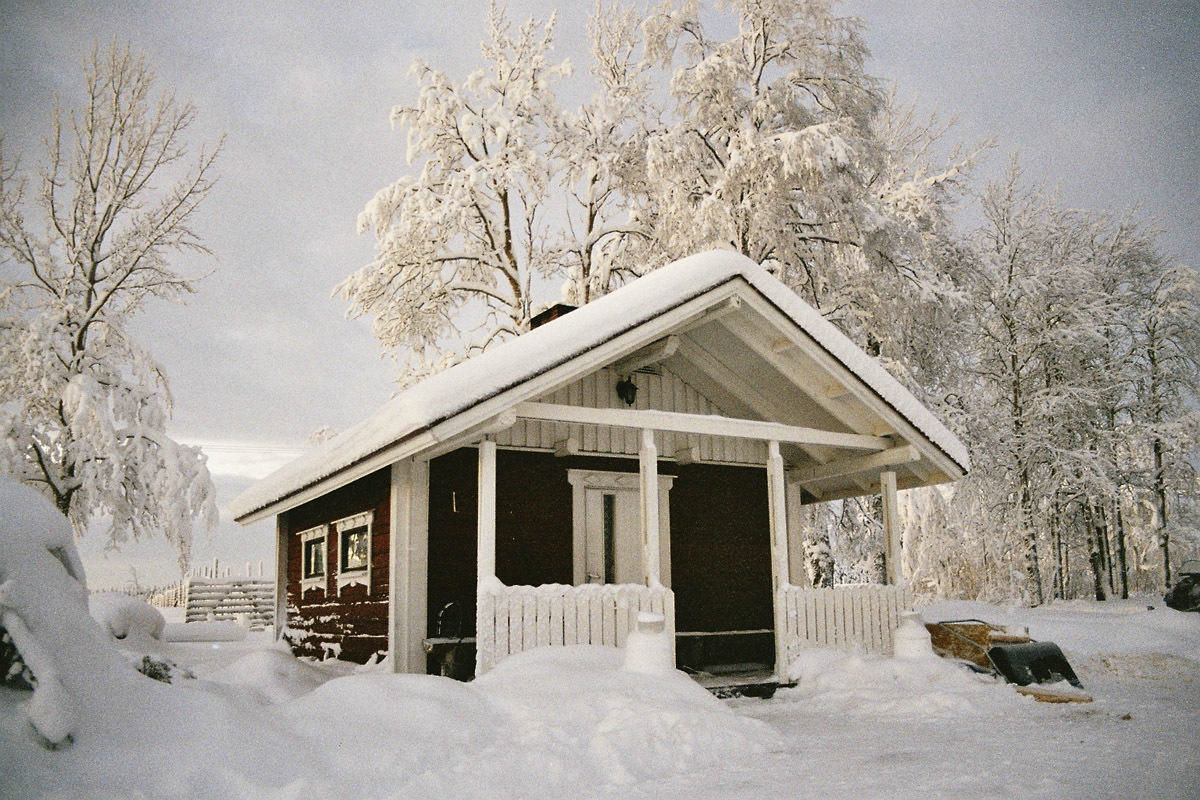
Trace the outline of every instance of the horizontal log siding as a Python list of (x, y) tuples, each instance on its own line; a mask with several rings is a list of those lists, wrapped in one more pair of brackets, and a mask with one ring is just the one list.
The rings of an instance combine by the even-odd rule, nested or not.
[[(636, 456), (640, 448), (637, 430), (519, 419), (512, 427), (498, 433), (495, 438), (499, 446), (548, 450), (569, 437), (574, 439), (581, 453)], [(639, 388), (633, 409), (670, 411), (696, 414), (725, 415), (714, 403), (666, 369), (660, 374), (634, 373), (631, 378)], [(669, 459), (678, 449), (694, 447), (698, 460), (739, 464), (764, 464), (766, 456), (764, 443), (733, 438), (656, 432), (655, 443), (661, 456)], [(617, 396), (615, 386), (624, 377), (609, 369), (601, 369), (561, 389), (538, 398), (542, 402), (598, 408), (630, 408)]]
[[(288, 533), (287, 594), (288, 617), (285, 635), (297, 654), (318, 657), (333, 652), (343, 659), (361, 663), (387, 650), (390, 511), (389, 507), (390, 471), (383, 469), (288, 512), (285, 519)], [(366, 511), (373, 511), (371, 554), (370, 591), (364, 585), (347, 585), (338, 593), (336, 575), (338, 561), (337, 534), (331, 525), (336, 521)], [(301, 595), (300, 588), (302, 548), (298, 533), (323, 524), (330, 524), (326, 545), (327, 572), (323, 587), (309, 589)]]

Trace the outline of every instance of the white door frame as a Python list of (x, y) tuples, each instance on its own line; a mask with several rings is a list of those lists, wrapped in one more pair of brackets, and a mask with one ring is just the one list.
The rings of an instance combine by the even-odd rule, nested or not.
[[(586, 581), (586, 521), (586, 505), (588, 492), (594, 490), (604, 492), (630, 491), (640, 493), (641, 478), (639, 472), (620, 472), (597, 470), (569, 469), (568, 480), (573, 489), (573, 557), (574, 561), (573, 580), (574, 585), (583, 585)], [(658, 509), (660, 544), (660, 580), (664, 586), (670, 588), (670, 542), (669, 493), (674, 481), (674, 475), (658, 475)]]

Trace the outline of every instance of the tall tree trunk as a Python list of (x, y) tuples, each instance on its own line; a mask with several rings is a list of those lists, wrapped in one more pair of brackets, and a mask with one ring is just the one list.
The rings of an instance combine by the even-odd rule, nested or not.
[(1054, 596), (1059, 599), (1066, 599), (1066, 587), (1064, 561), (1064, 551), (1062, 531), (1063, 526), (1061, 502), (1056, 493), (1054, 501), (1054, 509), (1051, 524), (1052, 545), (1055, 563), (1054, 584)]
[(1120, 595), (1122, 599), (1129, 599), (1128, 571), (1125, 528), (1119, 493), (1114, 499), (1114, 514), (1116, 525), (1116, 535), (1118, 566), (1120, 578)]
[(1092, 508), (1098, 546), (1101, 555), (1106, 596), (1110, 598), (1114, 595), (1113, 567), (1109, 537), (1109, 523), (1106, 508), (1103, 504), (1097, 506), (1089, 501)]
[(1027, 468), (1022, 468), (1021, 472), (1020, 507), (1027, 555), (1026, 572), (1033, 595), (1034, 605), (1042, 605), (1045, 601), (1039, 561), (1037, 533), (1033, 523), (1032, 504), (1032, 499)]
[(1155, 436), (1153, 443), (1154, 467), (1154, 492), (1156, 500), (1160, 526), (1159, 537), (1159, 545), (1162, 551), (1164, 582), (1165, 587), (1171, 586), (1170, 539), (1167, 515), (1167, 492), (1164, 465), (1164, 446), (1161, 438)]
[(1088, 532), (1089, 560), (1092, 571), (1095, 599), (1099, 601), (1106, 600), (1103, 578), (1103, 559), (1100, 551), (1099, 536), (1099, 529), (1094, 523), (1092, 511), (1090, 506), (1083, 509), (1083, 517), (1085, 528)]

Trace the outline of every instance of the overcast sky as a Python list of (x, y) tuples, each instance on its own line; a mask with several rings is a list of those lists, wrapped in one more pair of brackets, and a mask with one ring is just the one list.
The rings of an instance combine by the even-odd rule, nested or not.
[[(340, 430), (361, 419), (389, 396), (394, 369), (383, 359), (365, 321), (349, 322), (331, 288), (371, 258), (373, 240), (355, 233), (356, 216), (371, 195), (403, 172), (403, 134), (389, 129), (390, 107), (414, 98), (407, 67), (418, 56), (460, 78), (477, 62), (486, 3), (461, 0), (328, 4), (292, 2), (256, 3), (64, 3), (0, 1), (0, 123), (7, 149), (32, 163), (56, 98), (73, 105), (80, 93), (82, 59), (95, 43), (129, 42), (146, 53), (162, 83), (199, 107), (193, 141), (212, 144), (225, 135), (218, 182), (197, 227), (216, 258), (185, 262), (196, 273), (209, 273), (188, 305), (154, 307), (139, 321), (139, 334), (168, 372), (176, 404), (174, 437), (206, 446), (223, 509), (251, 480), (303, 449), (308, 435), (325, 424)], [(1163, 230), (1162, 245), (1175, 258), (1194, 265), (1200, 260), (1200, 9), (1196, 2), (903, 2), (859, 0), (841, 8), (865, 19), (873, 74), (895, 83), (900, 96), (958, 122), (953, 136), (970, 143), (992, 136), (998, 144), (980, 178), (998, 174), (1011, 152), (1019, 152), (1028, 176), (1059, 186), (1065, 205), (1120, 212), (1132, 208)], [(165, 545), (150, 543), (105, 556), (92, 536), (84, 543), (93, 585), (115, 586), (130, 578), (132, 565), (144, 583), (171, 580), (174, 563)], [(197, 559), (242, 565), (246, 560), (272, 562), (271, 525), (240, 530), (224, 516), (219, 530), (195, 543)], [(510, 0), (513, 19), (560, 10), (556, 53), (585, 71), (586, 3)]]

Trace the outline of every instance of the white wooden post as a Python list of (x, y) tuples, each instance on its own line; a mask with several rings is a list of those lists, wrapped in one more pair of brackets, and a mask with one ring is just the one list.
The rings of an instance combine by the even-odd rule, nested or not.
[(784, 464), (777, 441), (769, 441), (767, 470), (770, 536), (776, 661), (775, 666), (776, 675), (782, 680), (786, 680), (787, 638), (787, 629), (785, 589), (789, 582), (789, 572), (786, 495)]
[(883, 527), (885, 543), (886, 580), (889, 585), (899, 585), (902, 581), (900, 530), (898, 510), (896, 475), (895, 471), (885, 471), (880, 474), (883, 517)]
[(639, 453), (641, 512), (643, 541), (643, 563), (645, 582), (648, 587), (660, 586), (660, 564), (661, 554), (659, 515), (659, 497), (657, 455), (653, 429), (642, 429)]
[(288, 543), (288, 536), (285, 512), (276, 516), (276, 568), (274, 630), (274, 639), (279, 641), (287, 622)]
[(389, 649), (392, 671), (423, 674), (426, 670), (423, 643), (426, 633), (426, 590), (428, 483), (428, 461), (403, 460), (391, 466), (389, 553)]
[(496, 527), (496, 442), (485, 439), (479, 445), (477, 504), (477, 577), (480, 587), (496, 577), (496, 556), (495, 549)]

